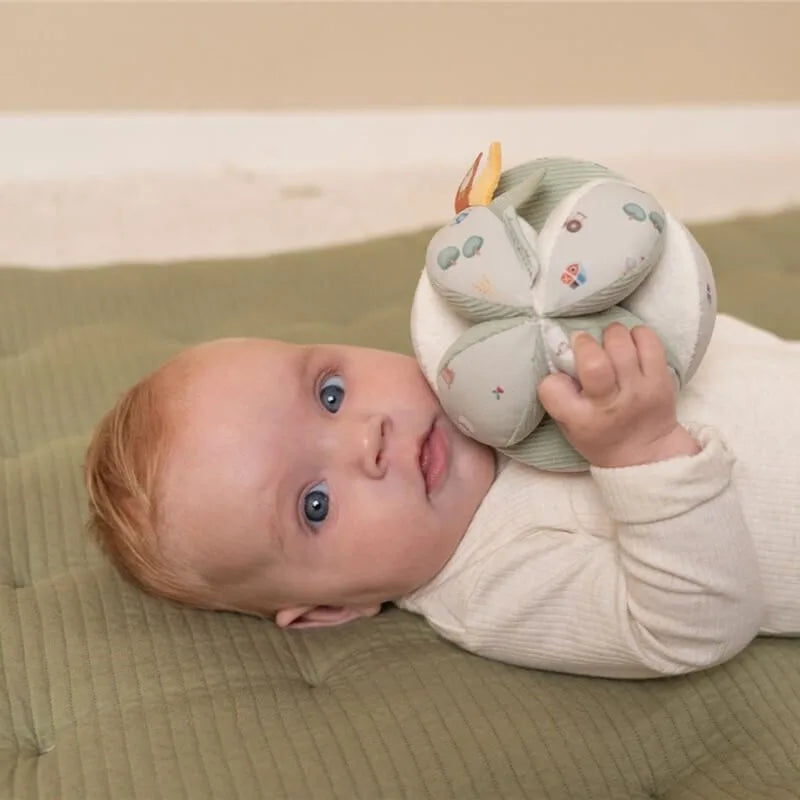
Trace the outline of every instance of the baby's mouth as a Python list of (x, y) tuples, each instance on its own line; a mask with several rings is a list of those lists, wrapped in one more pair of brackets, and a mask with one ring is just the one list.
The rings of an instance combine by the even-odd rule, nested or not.
[(442, 485), (446, 476), (448, 461), (448, 442), (442, 429), (435, 421), (423, 442), (420, 450), (419, 461), (420, 468), (425, 484), (426, 493), (430, 496), (434, 491)]

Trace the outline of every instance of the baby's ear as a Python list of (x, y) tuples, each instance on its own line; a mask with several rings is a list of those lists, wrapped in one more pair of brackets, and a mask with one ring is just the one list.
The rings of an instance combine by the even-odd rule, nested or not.
[(311, 606), (288, 608), (278, 611), (275, 616), (275, 623), (282, 628), (308, 628), (339, 625), (363, 617), (370, 617), (376, 615), (381, 609), (381, 605), (359, 606), (336, 606), (321, 605), (317, 606)]

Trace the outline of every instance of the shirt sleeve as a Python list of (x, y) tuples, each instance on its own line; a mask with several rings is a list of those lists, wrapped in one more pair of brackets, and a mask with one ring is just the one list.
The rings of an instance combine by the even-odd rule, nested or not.
[(585, 530), (532, 530), (470, 568), (470, 591), (464, 598), (462, 626), (439, 631), (477, 654), (529, 667), (616, 678), (642, 678), (686, 673), (724, 662), (745, 647), (758, 632), (764, 612), (757, 556), (732, 483), (733, 457), (715, 430), (704, 428), (691, 431), (703, 449), (698, 454), (642, 466), (592, 470), (608, 514), (615, 523), (615, 536), (596, 536)]

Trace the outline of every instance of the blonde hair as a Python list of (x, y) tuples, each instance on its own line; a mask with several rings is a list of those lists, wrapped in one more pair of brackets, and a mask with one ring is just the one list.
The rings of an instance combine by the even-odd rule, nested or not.
[(153, 595), (204, 608), (220, 608), (213, 595), (211, 587), (197, 576), (181, 569), (167, 558), (159, 533), (163, 534), (159, 493), (160, 468), (169, 445), (171, 427), (166, 408), (164, 385), (166, 368), (162, 367), (130, 388), (102, 419), (94, 432), (86, 454), (84, 472), (89, 501), (89, 529), (102, 549), (123, 577)]

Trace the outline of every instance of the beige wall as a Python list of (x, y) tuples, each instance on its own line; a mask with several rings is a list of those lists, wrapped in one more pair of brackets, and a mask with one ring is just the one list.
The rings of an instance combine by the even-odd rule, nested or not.
[(177, 3), (45, 3), (0, 4), (0, 110), (242, 110), (426, 106), (800, 102), (800, 3), (468, 3), (297, 3)]

